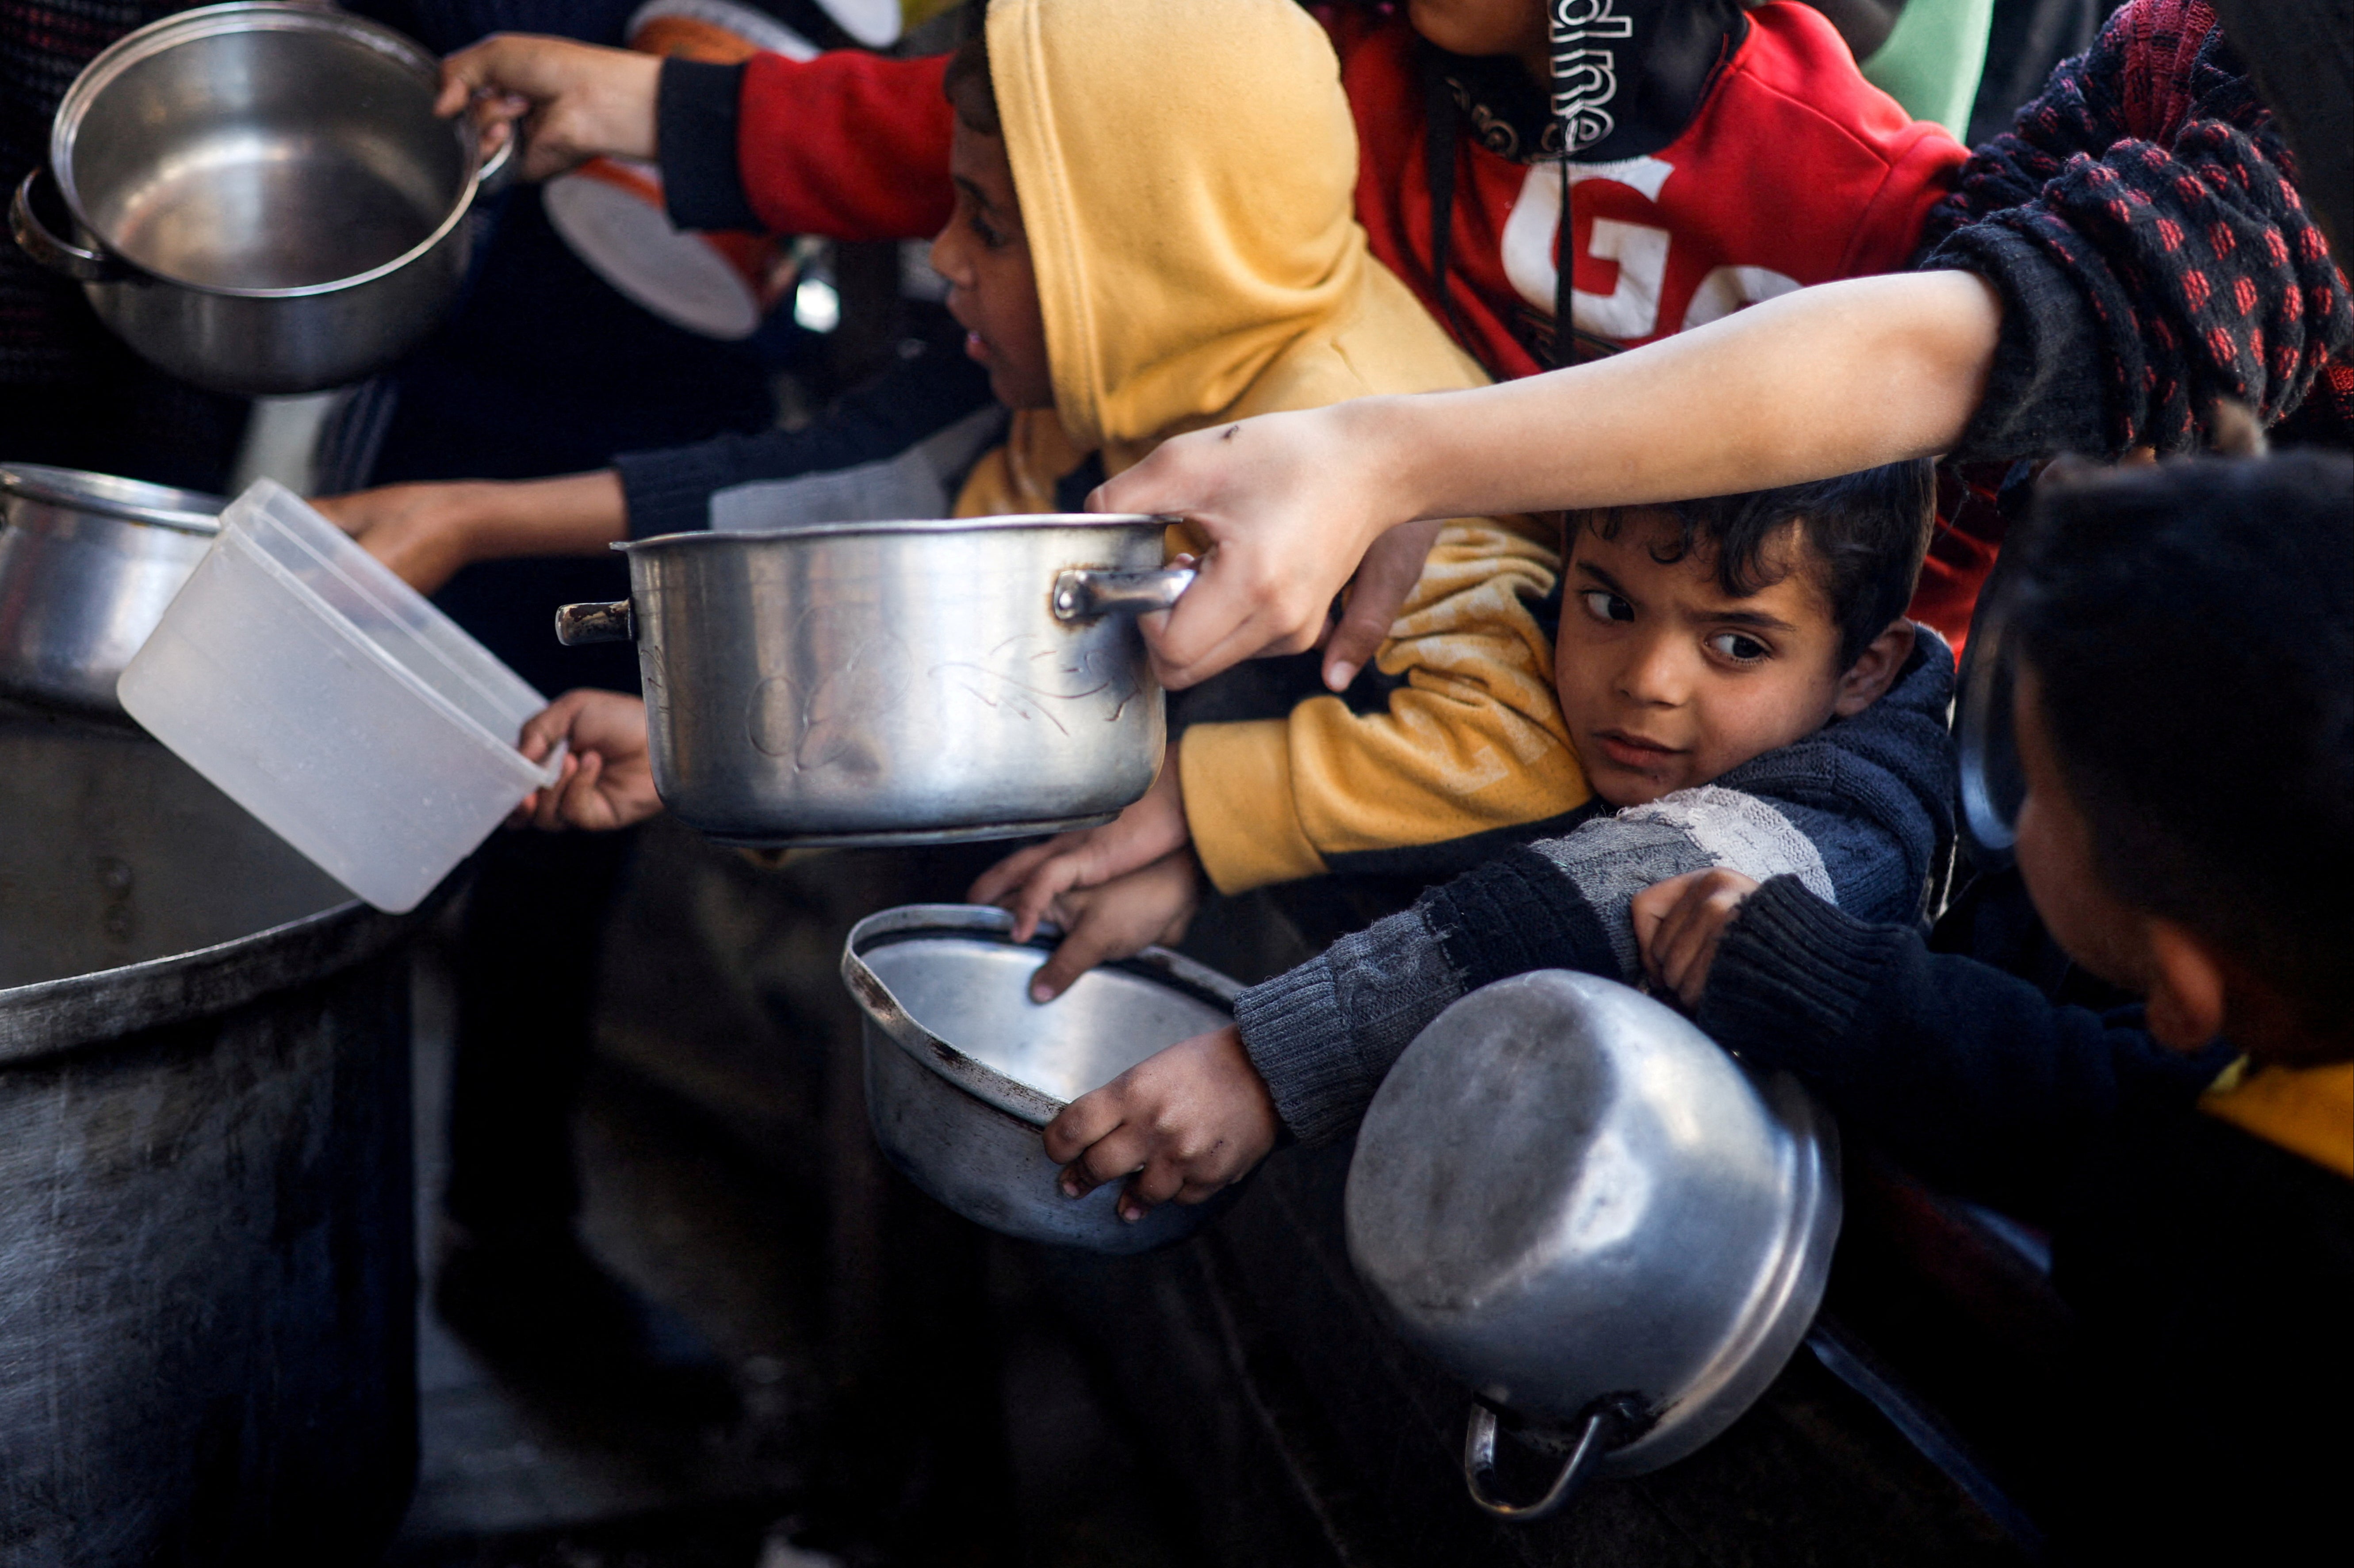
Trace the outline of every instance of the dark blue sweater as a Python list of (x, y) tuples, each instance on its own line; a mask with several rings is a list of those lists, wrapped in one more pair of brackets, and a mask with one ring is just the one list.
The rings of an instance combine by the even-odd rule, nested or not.
[(1954, 656), (1934, 632), (1926, 630), (1893, 688), (1871, 707), (1731, 770), (1709, 785), (1587, 821), (1565, 835), (1507, 848), (1474, 870), (1424, 895), (1412, 907), (1339, 941), (1317, 959), (1242, 994), (1235, 1012), (1245, 1044), (1290, 1133), (1311, 1143), (1339, 1136), (1354, 1125), (1398, 1054), (1447, 1004), (1490, 981), (1537, 969), (1564, 967), (1631, 981), (1639, 971), (1628, 901), (1644, 887), (1673, 876), (1722, 864), (1760, 879), (1785, 873), (1866, 919), (1915, 921), (1952, 846), (1954, 761), (1945, 718), (1953, 690)]

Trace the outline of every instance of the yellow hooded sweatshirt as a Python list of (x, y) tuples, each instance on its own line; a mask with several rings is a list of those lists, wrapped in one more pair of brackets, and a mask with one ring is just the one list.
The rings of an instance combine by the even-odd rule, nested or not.
[[(1258, 413), (1322, 406), (1363, 396), (1469, 387), (1485, 378), (1373, 255), (1352, 210), (1358, 148), (1335, 58), (1321, 28), (1291, 0), (991, 0), (986, 20), (991, 75), (1040, 294), (1056, 408), (1017, 414), (1007, 445), (983, 458), (959, 496), (959, 515), (1053, 510), (1055, 484), (1095, 451), (1116, 474), (1177, 433)], [(1280, 719), (1193, 726), (1178, 747), (1182, 786), (1193, 842), (1214, 884), (1227, 892), (1324, 872), (1333, 855), (1418, 848), (1556, 817), (1589, 797), (1550, 684), (1551, 648), (1530, 607), (1552, 589), (1559, 569), (1556, 530), (1516, 516), (1449, 523), (1373, 664), (1397, 684), (1382, 708), (1361, 714), (1330, 694), (1306, 699)]]

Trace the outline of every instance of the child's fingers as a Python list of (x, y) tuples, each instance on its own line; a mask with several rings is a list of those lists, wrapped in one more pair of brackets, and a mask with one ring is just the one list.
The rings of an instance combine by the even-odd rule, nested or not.
[(1124, 1122), (1107, 1136), (1097, 1139), (1066, 1166), (1061, 1180), (1062, 1190), (1068, 1197), (1080, 1197), (1101, 1184), (1130, 1175), (1143, 1168), (1150, 1152), (1149, 1136), (1140, 1128)]
[(574, 752), (564, 758), (557, 780), (540, 791), (541, 800), (535, 814), (535, 825), (545, 832), (560, 832), (566, 827), (564, 819), (566, 798), (571, 783), (585, 762), (585, 753)]
[(1691, 888), (1663, 926), (1660, 939), (1662, 981), (1670, 991), (1688, 1003), (1697, 995), (1699, 978), (1705, 974), (1704, 956), (1711, 949), (1712, 913), (1710, 894), (1704, 883)]
[(1150, 1159), (1142, 1169), (1131, 1176), (1122, 1195), (1123, 1217), (1128, 1217), (1125, 1212), (1132, 1206), (1140, 1211), (1173, 1200), (1185, 1185), (1185, 1169), (1179, 1160), (1165, 1156)]
[(1724, 932), (1754, 884), (1729, 872), (1710, 872), (1687, 893), (1663, 929), (1665, 982), (1688, 1007), (1697, 1005)]
[(1034, 975), (1029, 991), (1033, 1001), (1041, 1004), (1055, 1000), (1091, 969), (1108, 959), (1128, 957), (1143, 944), (1132, 942), (1116, 922), (1089, 910), (1072, 924), (1059, 945)]
[(998, 904), (1002, 895), (1026, 880), (1033, 869), (1067, 847), (1076, 834), (1064, 833), (1022, 849), (1003, 858), (980, 875), (968, 890), (965, 899), (973, 904)]
[(1342, 615), (1326, 646), (1322, 673), (1329, 689), (1342, 692), (1386, 639), (1396, 616), (1417, 582), (1441, 524), (1434, 521), (1405, 524), (1387, 531), (1370, 546), (1352, 579)]
[(553, 782), (534, 791), (531, 800), (531, 824), (543, 831), (558, 831), (561, 827), (561, 804), (566, 788), (580, 766), (580, 754), (573, 753), (566, 756), (560, 764), (558, 775)]
[(1074, 1162), (1087, 1148), (1111, 1133), (1123, 1120), (1122, 1100), (1117, 1082), (1082, 1096), (1066, 1107), (1042, 1132), (1048, 1158), (1064, 1166)]
[(1050, 913), (1058, 895), (1082, 882), (1079, 863), (1075, 853), (1053, 857), (1036, 868), (1019, 888), (1001, 902), (1014, 916), (1013, 938), (1026, 942)]
[(567, 792), (566, 816), (568, 825), (587, 831), (606, 831), (620, 825), (619, 814), (605, 789), (606, 765), (602, 754), (592, 750), (583, 757), (580, 768)]
[(598, 800), (596, 787), (602, 771), (602, 757), (590, 750), (577, 754), (577, 760), (567, 767), (558, 788), (548, 792), (552, 800), (543, 810), (543, 825), (553, 831), (594, 827), (594, 813)]
[(1629, 901), (1629, 918), (1646, 971), (1654, 983), (1662, 983), (1662, 945), (1689, 889), (1702, 874), (1692, 873), (1665, 880), (1638, 892)]

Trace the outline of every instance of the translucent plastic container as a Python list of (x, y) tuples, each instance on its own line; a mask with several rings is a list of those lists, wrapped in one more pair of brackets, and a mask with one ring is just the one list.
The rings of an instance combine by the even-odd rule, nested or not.
[(333, 524), (278, 483), (262, 480), (222, 513), (220, 534), (117, 684), (122, 706), (164, 746), (361, 898), (390, 913), (411, 909), (493, 831), (526, 793), (554, 779), (560, 758), (534, 765), (515, 748), (522, 724), (546, 705), (542, 696)]

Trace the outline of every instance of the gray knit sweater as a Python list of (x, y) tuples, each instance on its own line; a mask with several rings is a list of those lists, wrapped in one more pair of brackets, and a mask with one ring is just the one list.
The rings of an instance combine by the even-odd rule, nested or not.
[(1935, 632), (1921, 629), (1919, 646), (1893, 689), (1871, 708), (1734, 768), (1712, 783), (1587, 822), (1565, 836), (1516, 847), (1426, 895), (1412, 907), (1335, 943), (1323, 956), (1243, 993), (1235, 1011), (1246, 1046), (1292, 1135), (1317, 1143), (1348, 1132), (1405, 1045), (1451, 1001), (1494, 980), (1539, 969), (1568, 968), (1633, 981), (1639, 967), (1628, 905), (1640, 889), (1685, 873), (1723, 865), (1759, 880), (1787, 874), (1859, 918), (1880, 922), (1917, 920), (1932, 877), (1944, 868), (1952, 842), (1954, 768), (1946, 719), (1953, 691), (1954, 655)]

